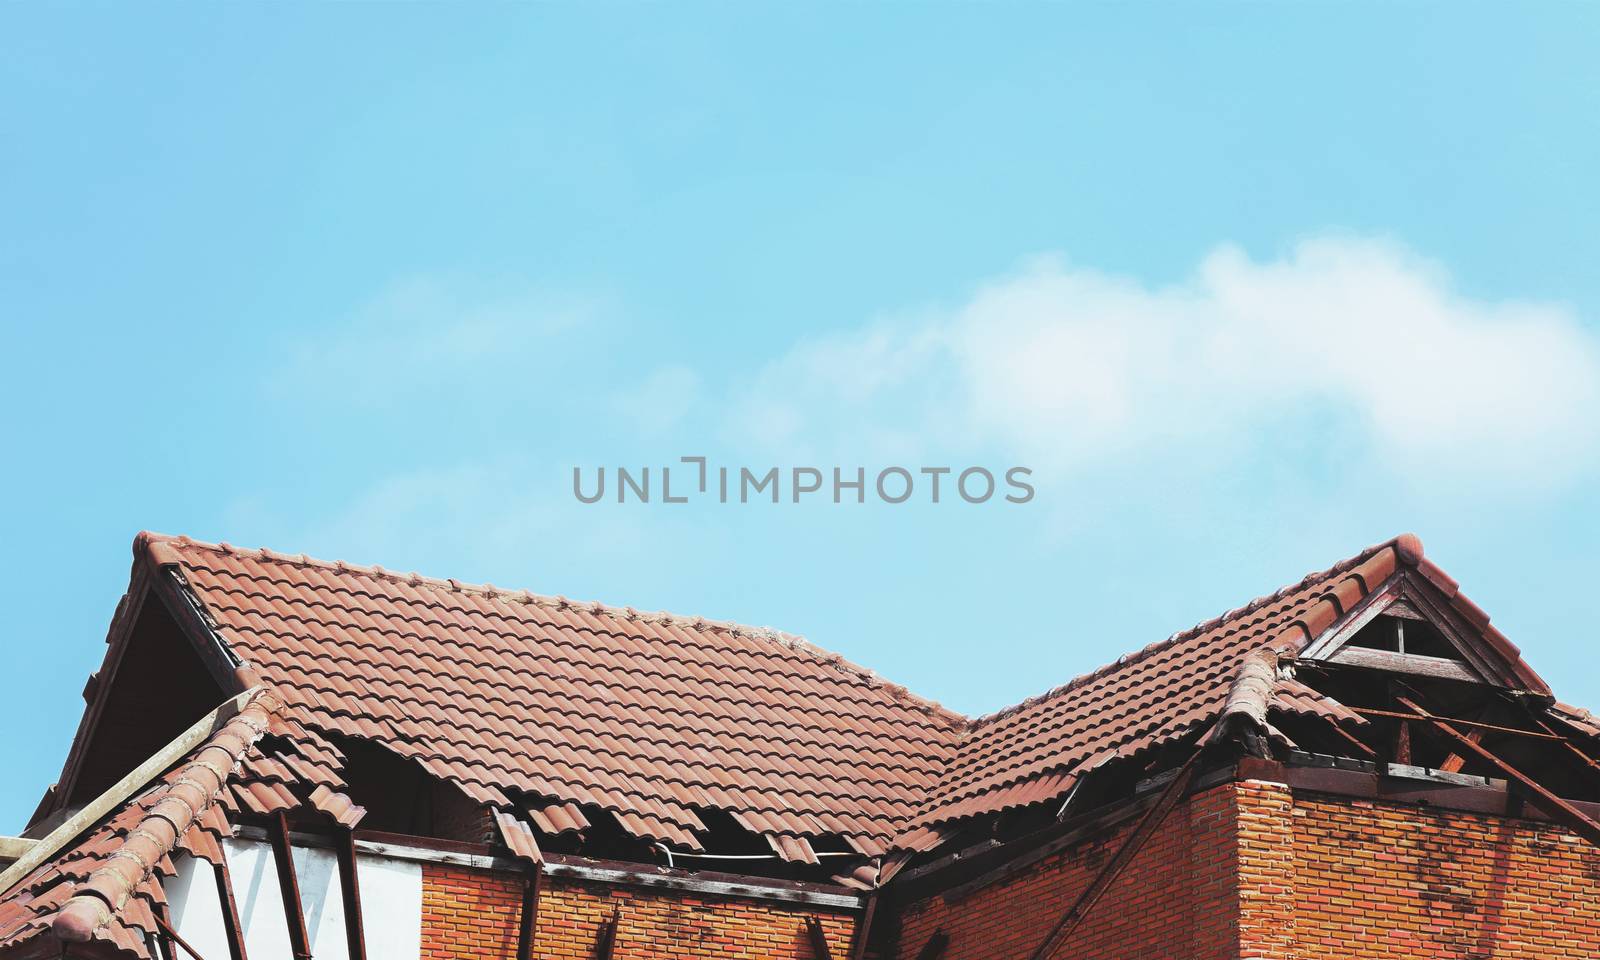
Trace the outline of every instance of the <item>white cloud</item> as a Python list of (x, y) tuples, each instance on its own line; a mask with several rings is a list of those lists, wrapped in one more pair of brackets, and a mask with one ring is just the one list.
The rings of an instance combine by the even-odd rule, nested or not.
[(1476, 300), (1457, 293), (1442, 269), (1389, 242), (1344, 237), (1307, 240), (1279, 259), (1256, 260), (1229, 246), (1210, 252), (1182, 282), (1159, 287), (1046, 256), (981, 286), (961, 304), (894, 316), (798, 343), (752, 374), (669, 366), (635, 377), (639, 357), (610, 351), (591, 302), (526, 294), (497, 296), (424, 280), (393, 288), (279, 372), (274, 387), (325, 406), (330, 389), (351, 409), (364, 403), (448, 412), (411, 456), (411, 420), (371, 417), (360, 428), (400, 437), (402, 451), (324, 516), (310, 518), (245, 497), (236, 503), (228, 533), (341, 556), (423, 565), (430, 558), (464, 558), (457, 569), (518, 570), (530, 542), (567, 557), (622, 555), (681, 537), (703, 540), (708, 528), (664, 511), (613, 511), (575, 505), (569, 486), (572, 465), (655, 464), (684, 453), (755, 465), (1031, 467), (1042, 498), (1064, 507), (1040, 514), (1047, 533), (1112, 522), (1115, 511), (1207, 530), (1219, 516), (1337, 514), (1389, 504), (1411, 525), (1431, 508), (1455, 515), (1570, 486), (1594, 467), (1600, 447), (1600, 340), (1561, 305)]
[(957, 309), (884, 322), (795, 348), (743, 389), (733, 430), (770, 448), (865, 452), (884, 460), (912, 448), (970, 450), (991, 446), (1068, 474), (1162, 462), (1199, 475), (1237, 455), (1307, 448), (1307, 437), (1345, 455), (1345, 465), (1436, 488), (1536, 489), (1570, 482), (1594, 463), (1600, 429), (1600, 344), (1569, 310), (1549, 304), (1473, 301), (1454, 292), (1442, 269), (1389, 242), (1343, 237), (1307, 240), (1282, 259), (1257, 262), (1233, 247), (1217, 248), (1180, 284), (1159, 288), (1047, 257), (986, 285)]
[(560, 358), (579, 333), (591, 339), (602, 305), (594, 300), (559, 296), (513, 287), (498, 289), (479, 280), (423, 275), (397, 281), (317, 337), (300, 343), (272, 383), (279, 394), (323, 397), (332, 392), (355, 406), (380, 407), (443, 399), (454, 402), (467, 395), (502, 401), (520, 396), (526, 384), (544, 381), (571, 366)]

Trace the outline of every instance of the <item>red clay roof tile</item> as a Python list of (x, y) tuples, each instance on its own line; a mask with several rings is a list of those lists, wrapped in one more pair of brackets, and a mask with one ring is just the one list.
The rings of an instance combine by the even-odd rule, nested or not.
[(496, 812), (494, 816), (496, 825), (502, 841), (512, 854), (531, 863), (543, 863), (543, 857), (533, 832), (527, 824), (504, 812)]
[[(790, 636), (730, 624), (632, 611), (282, 555), (144, 534), (152, 561), (176, 565), (231, 650), (284, 695), (288, 722), (379, 742), (496, 806), (509, 806), (508, 794), (603, 807), (639, 835), (689, 849), (698, 849), (696, 806), (765, 815), (787, 834), (840, 832), (879, 846), (900, 830), (927, 787), (938, 781), (963, 719)], [(239, 800), (254, 810), (272, 805), (260, 784)]]

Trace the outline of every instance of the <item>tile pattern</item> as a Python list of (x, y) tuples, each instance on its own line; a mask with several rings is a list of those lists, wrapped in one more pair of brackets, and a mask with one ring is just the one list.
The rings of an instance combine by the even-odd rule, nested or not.
[[(1278, 644), (1294, 645), (1314, 636), (1394, 573), (1401, 558), (1395, 540), (1381, 544), (1335, 566), (1117, 661), (1041, 696), (974, 722), (965, 736), (954, 760), (897, 845), (907, 850), (928, 849), (940, 839), (924, 827), (1060, 798), (1082, 773), (1100, 765), (1185, 736), (1218, 717), (1242, 663), (1251, 654)], [(1341, 706), (1294, 681), (1277, 685), (1272, 707), (1348, 721), (1353, 716)]]
[[(176, 566), (228, 647), (286, 699), (284, 716), (301, 727), (379, 742), (497, 809), (519, 806), (558, 831), (586, 826), (579, 808), (601, 808), (639, 837), (688, 850), (700, 849), (701, 810), (722, 810), (769, 839), (839, 835), (868, 856), (880, 853), (940, 777), (965, 721), (960, 717), (791, 636), (723, 623), (620, 609), (260, 551), (147, 535), (141, 539), (155, 563)], [(254, 812), (277, 804), (270, 779), (262, 789), (234, 800)], [(774, 847), (803, 860), (808, 846), (787, 841)]]

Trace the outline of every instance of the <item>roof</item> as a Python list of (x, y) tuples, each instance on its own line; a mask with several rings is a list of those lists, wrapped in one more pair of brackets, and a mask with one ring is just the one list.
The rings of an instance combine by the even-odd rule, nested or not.
[[(719, 810), (767, 840), (785, 861), (818, 862), (808, 838), (841, 837), (864, 858), (932, 850), (968, 818), (1060, 799), (1088, 770), (1243, 719), (1273, 734), (1272, 715), (1292, 712), (1360, 724), (1357, 714), (1294, 679), (1281, 667), (1401, 573), (1422, 579), (1479, 633), (1528, 691), (1549, 693), (1517, 651), (1406, 534), (1029, 700), (971, 722), (790, 635), (702, 619), (657, 614), (143, 533), (135, 541), (135, 564), (177, 573), (218, 641), (240, 662), (241, 687), (260, 681), (265, 689), (199, 746), (0, 897), (0, 953), (28, 944), (49, 929), (66, 941), (95, 940), (144, 959), (175, 850), (217, 861), (232, 817), (312, 809), (349, 828), (365, 813), (345, 796), (339, 737), (376, 742), (495, 809), (499, 835), (516, 857), (539, 859), (538, 837), (585, 829), (597, 809), (640, 838), (695, 849), (703, 811)], [(1600, 729), (1588, 713), (1555, 703), (1550, 708), (1580, 729)]]
[(705, 827), (696, 811), (717, 808), (768, 839), (840, 835), (865, 856), (880, 854), (941, 776), (965, 720), (793, 636), (726, 623), (607, 606), (179, 538), (142, 534), (136, 545), (156, 564), (177, 566), (226, 647), (285, 699), (284, 715), (306, 726), (380, 743), (494, 807), (551, 806), (547, 819), (571, 816), (568, 803), (603, 808), (639, 837), (693, 851)]

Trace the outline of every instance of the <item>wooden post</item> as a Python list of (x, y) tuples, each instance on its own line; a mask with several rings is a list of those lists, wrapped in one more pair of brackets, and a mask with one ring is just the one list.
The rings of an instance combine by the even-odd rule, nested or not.
[(158, 928), (154, 938), (159, 952), (160, 960), (177, 960), (174, 950), (174, 942), (176, 935), (166, 920), (166, 904), (156, 904), (152, 914)]
[(224, 926), (229, 948), (230, 960), (247, 960), (242, 928), (224, 850), (224, 863), (214, 866), (218, 896), (224, 916)]
[(348, 960), (366, 960), (363, 919), (359, 887), (358, 866), (352, 830), (343, 830), (335, 841), (335, 850), (339, 870), (344, 913)]
[(303, 908), (293, 861), (289, 827), (284, 812), (280, 811), (269, 822), (269, 832), (273, 849), (292, 953), (296, 960), (312, 960)]
[(537, 935), (537, 925), (543, 870), (543, 863), (535, 863), (524, 891), (520, 915), (517, 960), (531, 960), (531, 951)]
[[(1410, 721), (1406, 719), (1399, 719), (1393, 754), (1393, 762), (1403, 765), (1410, 766), (1413, 762)], [(1404, 653), (1403, 638), (1403, 622), (1396, 618), (1396, 626), (1400, 653)], [(1397, 685), (1392, 679), (1387, 685), (1390, 697), (1398, 696)]]
[(833, 960), (830, 948), (826, 937), (826, 933), (820, 921), (814, 915), (806, 915), (805, 923), (812, 948), (812, 954), (813, 960)]
[(875, 891), (869, 895), (862, 917), (858, 920), (849, 956), (850, 960), (863, 960), (871, 931), (879, 896), (879, 892)]

